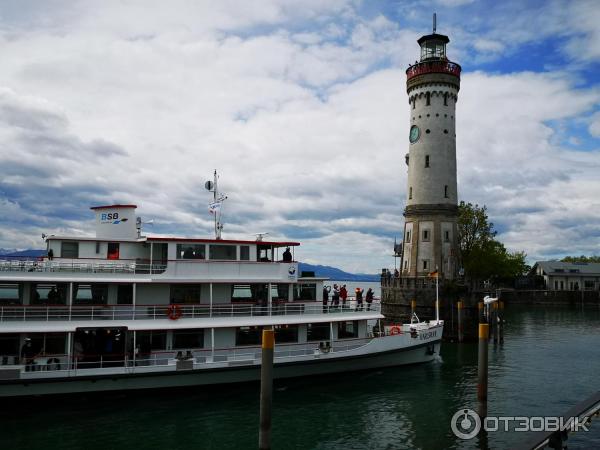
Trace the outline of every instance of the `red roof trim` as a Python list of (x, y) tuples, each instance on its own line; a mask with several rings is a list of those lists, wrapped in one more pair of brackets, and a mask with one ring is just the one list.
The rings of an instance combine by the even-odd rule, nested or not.
[(89, 208), (92, 210), (104, 209), (127, 208), (137, 208), (137, 205), (129, 204), (130, 205), (117, 204), (113, 204), (115, 205), (96, 206)]
[(211, 243), (236, 244), (243, 244), (266, 245), (276, 246), (281, 247), (290, 246), (298, 246), (301, 244), (298, 242), (281, 242), (263, 241), (231, 240), (227, 240), (223, 239), (219, 240), (213, 239), (189, 238), (168, 237), (147, 237), (147, 241), (161, 241), (184, 242)]

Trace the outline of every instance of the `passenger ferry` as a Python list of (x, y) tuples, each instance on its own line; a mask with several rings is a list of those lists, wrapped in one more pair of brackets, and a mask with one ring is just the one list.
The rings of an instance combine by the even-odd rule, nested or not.
[(37, 260), (0, 260), (0, 397), (193, 386), (251, 381), (260, 379), (262, 327), (273, 327), (275, 332), (274, 378), (306, 376), (427, 362), (433, 360), (439, 352), (443, 321), (386, 324), (378, 300), (362, 306), (350, 301), (337, 306), (323, 303), (323, 287), (326, 280), (311, 273), (299, 274), (295, 256), (299, 242), (264, 241), (261, 235), (254, 240), (210, 239), (145, 236), (134, 205), (117, 204), (94, 207), (97, 234), (93, 237), (46, 236), (47, 255)]

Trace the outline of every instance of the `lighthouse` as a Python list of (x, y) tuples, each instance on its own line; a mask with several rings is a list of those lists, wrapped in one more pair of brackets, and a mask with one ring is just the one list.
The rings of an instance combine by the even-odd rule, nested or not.
[(457, 245), (457, 218), (458, 214), (457, 195), (456, 132), (456, 105), (460, 84), (461, 65), (450, 61), (446, 55), (449, 37), (436, 33), (436, 20), (434, 15), (433, 33), (422, 37), (417, 41), (420, 47), (420, 60), (408, 68), (406, 84), (409, 105), (408, 152), (405, 158), (408, 169), (407, 199), (404, 213), (405, 219), (400, 271), (403, 277), (416, 278), (428, 276), (432, 272), (437, 271), (439, 278), (454, 279), (458, 274)]

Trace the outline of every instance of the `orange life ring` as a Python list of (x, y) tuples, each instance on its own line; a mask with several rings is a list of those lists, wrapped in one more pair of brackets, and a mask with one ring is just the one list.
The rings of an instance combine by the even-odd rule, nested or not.
[(178, 320), (182, 315), (182, 310), (180, 305), (176, 304), (171, 304), (167, 309), (167, 315), (170, 320)]
[(390, 330), (390, 335), (397, 335), (401, 334), (401, 329), (397, 326), (392, 326)]

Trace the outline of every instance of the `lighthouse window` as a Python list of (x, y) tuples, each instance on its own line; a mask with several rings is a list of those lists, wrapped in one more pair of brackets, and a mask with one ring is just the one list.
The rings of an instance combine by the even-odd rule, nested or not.
[(447, 198), (448, 198), (448, 185), (445, 185), (444, 188), (444, 197)]
[(430, 157), (431, 156), (427, 155), (425, 157), (425, 167), (428, 168), (430, 167)]
[(444, 95), (444, 105), (447, 106), (447, 103), (448, 95), (446, 92)]
[(423, 241), (429, 241), (430, 237), (430, 233), (429, 230), (423, 230)]
[(426, 129), (426, 134), (430, 134), (430, 130), (428, 129)]
[(422, 261), (423, 265), (421, 266), (423, 266), (423, 270), (428, 270), (429, 268), (428, 260), (424, 260)]
[(430, 104), (430, 100), (431, 96), (429, 92), (426, 95), (426, 105), (429, 106)]
[(450, 233), (447, 229), (444, 234), (444, 240), (445, 242), (449, 242), (450, 240)]
[(409, 243), (411, 242), (411, 232), (409, 229), (406, 233), (406, 242)]
[(409, 190), (409, 199), (412, 199), (412, 187), (410, 187)]
[(417, 108), (416, 107), (416, 98), (413, 98), (412, 103), (413, 109)]
[(448, 134), (448, 130), (446, 129), (444, 129), (444, 134)]

